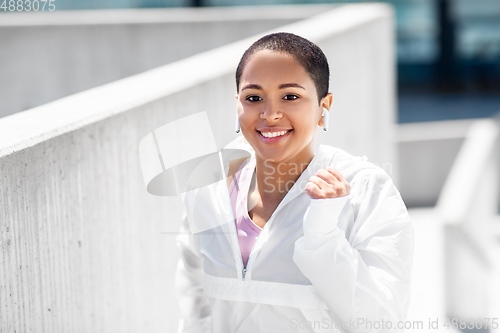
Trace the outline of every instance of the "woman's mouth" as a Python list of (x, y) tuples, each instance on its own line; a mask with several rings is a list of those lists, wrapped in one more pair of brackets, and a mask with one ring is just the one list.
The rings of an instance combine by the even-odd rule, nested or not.
[(280, 141), (288, 136), (292, 130), (283, 130), (281, 131), (256, 131), (258, 132), (261, 139), (266, 142), (276, 142)]

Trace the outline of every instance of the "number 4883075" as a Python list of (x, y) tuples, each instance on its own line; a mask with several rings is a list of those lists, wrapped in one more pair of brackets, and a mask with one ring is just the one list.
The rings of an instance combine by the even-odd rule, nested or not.
[(9, 11), (45, 11), (46, 7), (50, 11), (55, 11), (55, 0), (4, 0), (0, 6), (0, 10)]

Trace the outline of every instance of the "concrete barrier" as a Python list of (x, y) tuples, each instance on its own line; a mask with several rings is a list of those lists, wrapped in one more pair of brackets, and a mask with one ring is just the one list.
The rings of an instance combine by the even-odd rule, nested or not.
[[(236, 64), (244, 51), (259, 35), (180, 60), (153, 70), (64, 98), (36, 108), (0, 119), (0, 305), (0, 326), (7, 332), (21, 331), (28, 332), (174, 332), (178, 322), (178, 313), (172, 281), (178, 255), (174, 237), (179, 227), (180, 201), (176, 198), (155, 197), (148, 194), (143, 183), (138, 154), (138, 144), (143, 137), (163, 124), (205, 110), (219, 148), (235, 138), (234, 123), (236, 113), (234, 73)], [(275, 30), (294, 32), (319, 44), (326, 52), (332, 71), (331, 88), (335, 96), (330, 131), (318, 133), (318, 142), (328, 142), (356, 154), (366, 154), (373, 162), (395, 164), (394, 127), (393, 12), (389, 6), (381, 4), (347, 5)]]
[[(498, 280), (500, 276), (500, 247), (498, 243), (499, 207), (499, 122), (492, 119), (471, 119), (469, 120), (410, 124), (400, 126), (399, 145), (402, 170), (402, 194), (408, 204), (421, 204), (423, 199), (436, 201), (429, 208), (411, 208), (409, 212), (415, 231), (415, 251), (412, 281), (412, 296), (408, 320), (422, 324), (428, 330), (439, 332), (459, 331), (458, 327), (475, 327), (477, 331), (498, 332)], [(416, 332), (422, 329), (411, 329), (407, 332)]]
[(400, 170), (400, 191), (403, 198), (408, 207), (434, 207), (444, 184), (467, 133), (469, 126), (473, 123), (474, 119), (398, 124), (397, 129), (397, 145)]
[(500, 128), (498, 119), (475, 120), (468, 129), (467, 134), (441, 192), (436, 205), (436, 209), (446, 226), (446, 280), (447, 308), (449, 316), (463, 320), (467, 322), (475, 318), (484, 318), (490, 313), (489, 294), (491, 289), (493, 266), (496, 260), (493, 256), (494, 248), (499, 246), (493, 230), (499, 207), (499, 176)]
[(423, 203), (417, 199), (435, 200), (431, 207), (409, 209), (415, 231), (415, 255), (412, 282), (413, 292), (409, 316), (410, 320), (417, 320), (438, 332), (458, 328), (456, 323), (470, 327), (474, 323), (477, 329), (495, 331), (499, 328), (492, 322), (498, 312), (498, 289), (495, 282), (499, 279), (500, 262), (497, 257), (500, 250), (498, 243), (499, 176), (499, 127), (496, 119), (471, 119), (467, 120), (409, 124), (400, 126), (399, 145), (402, 170), (402, 195), (409, 204)]
[(300, 20), (333, 8), (333, 5), (305, 5), (307, 6), (200, 8), (183, 8), (131, 10), (74, 11), (3, 13), (0, 20), (0, 43), (2, 50), (0, 54), (0, 117), (35, 107), (57, 99), (142, 72), (261, 32)]

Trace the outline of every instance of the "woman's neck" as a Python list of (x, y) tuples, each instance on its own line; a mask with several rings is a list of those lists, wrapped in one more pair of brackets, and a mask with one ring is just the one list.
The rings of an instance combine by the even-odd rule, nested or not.
[(276, 199), (281, 200), (289, 191), (314, 157), (314, 152), (312, 147), (307, 147), (289, 161), (276, 162), (272, 160), (265, 160), (256, 155), (256, 188), (253, 190), (258, 190), (262, 201)]

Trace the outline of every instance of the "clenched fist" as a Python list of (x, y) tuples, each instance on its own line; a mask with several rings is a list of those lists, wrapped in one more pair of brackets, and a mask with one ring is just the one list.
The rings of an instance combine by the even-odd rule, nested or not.
[(332, 167), (328, 167), (327, 169), (321, 169), (317, 171), (315, 176), (310, 177), (308, 182), (305, 188), (306, 193), (313, 199), (321, 199), (341, 197), (345, 196), (350, 194), (350, 186), (349, 184), (338, 170)]

